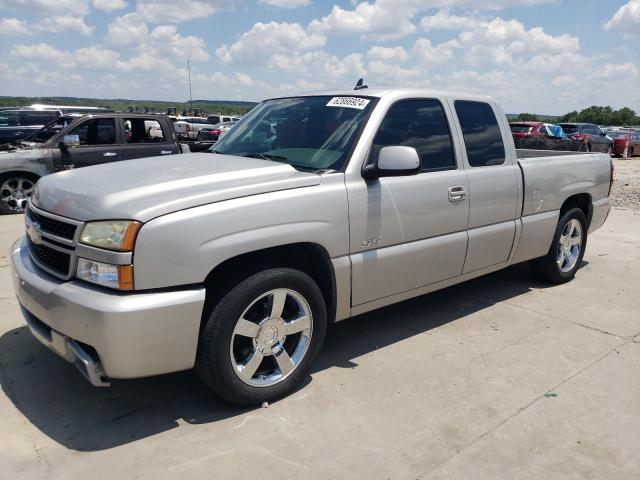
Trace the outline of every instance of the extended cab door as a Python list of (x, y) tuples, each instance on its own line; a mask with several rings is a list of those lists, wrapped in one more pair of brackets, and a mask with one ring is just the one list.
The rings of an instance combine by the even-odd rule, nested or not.
[[(465, 164), (468, 181), (470, 209), (468, 229), (469, 241), (463, 273), (467, 273), (496, 265), (507, 261), (513, 245), (520, 202), (519, 196), (520, 174), (512, 142), (508, 143), (509, 147), (508, 154), (503, 139), (511, 136), (506, 123), (506, 118), (497, 106), (486, 102), (463, 100), (455, 100), (452, 104), (462, 136), (465, 155)], [(498, 118), (504, 118), (502, 130)]]
[(177, 144), (174, 140), (174, 136), (167, 122), (162, 122), (152, 116), (150, 117), (123, 117), (124, 144), (122, 148), (124, 159), (131, 159), (175, 154), (179, 153)]
[(446, 113), (447, 108), (438, 98), (400, 99), (391, 105), (383, 118), (370, 148), (369, 161), (375, 158), (382, 147), (399, 145), (415, 147), (421, 159), (421, 173), (412, 176), (384, 177), (374, 180), (364, 180), (359, 172), (353, 172), (347, 179), (350, 225), (350, 247), (352, 266), (352, 306), (359, 305), (461, 275), (467, 244), (467, 225), (469, 210), (466, 175), (457, 157)]
[(61, 170), (84, 167), (94, 165), (121, 160), (121, 147), (116, 142), (116, 127), (115, 118), (92, 118), (83, 122), (64, 134), (66, 136), (78, 136), (79, 146), (71, 147), (60, 147), (58, 164), (54, 169)]

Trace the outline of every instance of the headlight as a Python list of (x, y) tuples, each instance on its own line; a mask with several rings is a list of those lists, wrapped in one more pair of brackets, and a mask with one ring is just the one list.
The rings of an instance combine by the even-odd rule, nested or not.
[(90, 222), (85, 225), (80, 237), (80, 242), (89, 245), (110, 250), (125, 251), (132, 251), (133, 249), (137, 232), (140, 226), (139, 222), (124, 220), (114, 220), (112, 221), (102, 221)]
[(82, 258), (78, 258), (76, 277), (83, 280), (96, 284), (112, 288), (123, 290), (133, 290), (133, 265), (113, 265)]

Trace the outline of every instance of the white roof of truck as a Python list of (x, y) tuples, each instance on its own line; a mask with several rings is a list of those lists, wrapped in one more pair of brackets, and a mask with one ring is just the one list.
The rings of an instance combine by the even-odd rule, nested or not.
[(376, 97), (381, 98), (386, 95), (393, 94), (400, 94), (404, 96), (429, 97), (456, 97), (470, 100), (485, 101), (495, 101), (491, 96), (460, 92), (430, 89), (412, 88), (365, 88), (360, 90), (346, 89), (342, 89), (318, 91), (292, 95), (288, 95), (285, 97), (273, 97), (280, 98), (304, 96), (359, 96)]

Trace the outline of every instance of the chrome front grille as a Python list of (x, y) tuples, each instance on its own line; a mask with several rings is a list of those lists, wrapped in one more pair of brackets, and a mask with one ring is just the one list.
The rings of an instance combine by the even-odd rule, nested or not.
[(30, 218), (32, 222), (37, 222), (41, 227), (41, 231), (62, 238), (73, 241), (77, 229), (77, 225), (70, 224), (35, 212), (31, 206), (27, 210), (26, 215)]
[(74, 276), (76, 265), (76, 246), (82, 226), (81, 222), (56, 215), (36, 208), (30, 202), (25, 217), (27, 243), (31, 258), (36, 265), (49, 273), (62, 279), (69, 279)]
[(31, 256), (41, 265), (57, 273), (63, 277), (67, 277), (69, 274), (71, 263), (71, 258), (72, 252), (67, 253), (52, 248), (43, 243), (37, 244), (32, 241), (30, 237), (27, 237), (27, 240)]

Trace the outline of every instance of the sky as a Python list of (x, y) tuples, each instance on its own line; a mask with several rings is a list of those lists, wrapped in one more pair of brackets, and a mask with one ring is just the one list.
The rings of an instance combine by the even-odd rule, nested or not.
[(640, 113), (640, 0), (371, 0), (365, 1), (265, 0), (0, 0), (0, 95), (25, 96), (69, 96), (184, 101), (189, 97), (186, 63), (190, 60), (194, 99), (240, 100), (255, 101), (270, 97), (335, 88), (351, 88), (361, 76), (370, 87), (416, 87), (480, 93), (497, 97), (507, 112), (531, 112), (554, 115), (595, 105), (628, 106)]

